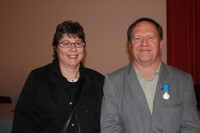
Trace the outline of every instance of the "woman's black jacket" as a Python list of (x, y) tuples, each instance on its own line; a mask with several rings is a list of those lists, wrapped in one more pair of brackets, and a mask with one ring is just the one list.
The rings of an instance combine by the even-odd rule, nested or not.
[[(80, 73), (80, 77), (78, 81), (75, 85), (74, 89), (70, 87), (70, 83), (62, 75), (60, 71), (57, 57), (52, 63), (40, 68), (33, 70), (29, 75), (26, 81), (21, 93), (17, 104), (14, 113), (14, 117), (13, 124), (12, 133), (60, 133), (61, 130), (67, 118), (68, 118), (74, 104), (74, 98), (76, 94), (76, 90), (81, 89), (80, 99), (78, 99), (76, 109), (81, 131), (81, 133), (100, 133), (100, 118), (101, 104), (103, 93), (103, 88), (104, 76), (96, 71), (86, 68), (81, 64), (79, 69)], [(73, 133), (73, 127), (75, 127), (77, 123), (72, 119), (70, 123), (71, 129), (67, 132)]]

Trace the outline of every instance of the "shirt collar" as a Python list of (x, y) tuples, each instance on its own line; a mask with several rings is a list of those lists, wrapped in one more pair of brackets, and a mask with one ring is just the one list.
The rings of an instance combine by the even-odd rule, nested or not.
[[(161, 62), (158, 67), (150, 80), (154, 80), (159, 74), (160, 70), (161, 64)], [(137, 77), (139, 77), (139, 78), (144, 80), (143, 76), (142, 76), (135, 66), (133, 65), (134, 68), (136, 73)]]

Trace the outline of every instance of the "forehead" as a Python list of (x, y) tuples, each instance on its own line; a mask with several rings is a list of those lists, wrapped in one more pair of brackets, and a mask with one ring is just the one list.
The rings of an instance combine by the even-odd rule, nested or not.
[(75, 40), (79, 39), (79, 40), (81, 39), (77, 36), (73, 34), (71, 34), (65, 33), (64, 35), (63, 33), (61, 40), (66, 39), (77, 39)]
[(141, 33), (145, 34), (146, 32), (146, 34), (149, 33), (158, 34), (158, 32), (155, 25), (150, 22), (144, 21), (139, 23), (132, 29), (132, 33), (133, 35)]

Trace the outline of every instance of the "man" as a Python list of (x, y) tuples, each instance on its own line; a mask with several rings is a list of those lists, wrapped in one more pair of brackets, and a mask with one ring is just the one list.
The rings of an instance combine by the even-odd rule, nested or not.
[(128, 41), (128, 45), (131, 52), (132, 62), (126, 66), (106, 76), (104, 84), (104, 97), (102, 102), (101, 123), (101, 133), (181, 133), (200, 133), (200, 123), (197, 111), (195, 95), (193, 87), (192, 76), (184, 72), (173, 67), (169, 66), (161, 61), (161, 52), (163, 44), (163, 33), (162, 28), (155, 20), (148, 18), (141, 18), (132, 23), (127, 31)]

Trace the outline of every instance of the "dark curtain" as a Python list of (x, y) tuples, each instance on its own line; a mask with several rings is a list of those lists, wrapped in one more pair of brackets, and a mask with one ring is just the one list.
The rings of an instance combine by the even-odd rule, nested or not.
[(189, 73), (193, 76), (194, 81), (194, 83), (199, 84), (200, 84), (200, 0), (167, 0), (167, 62), (168, 64), (176, 67), (185, 71)]

